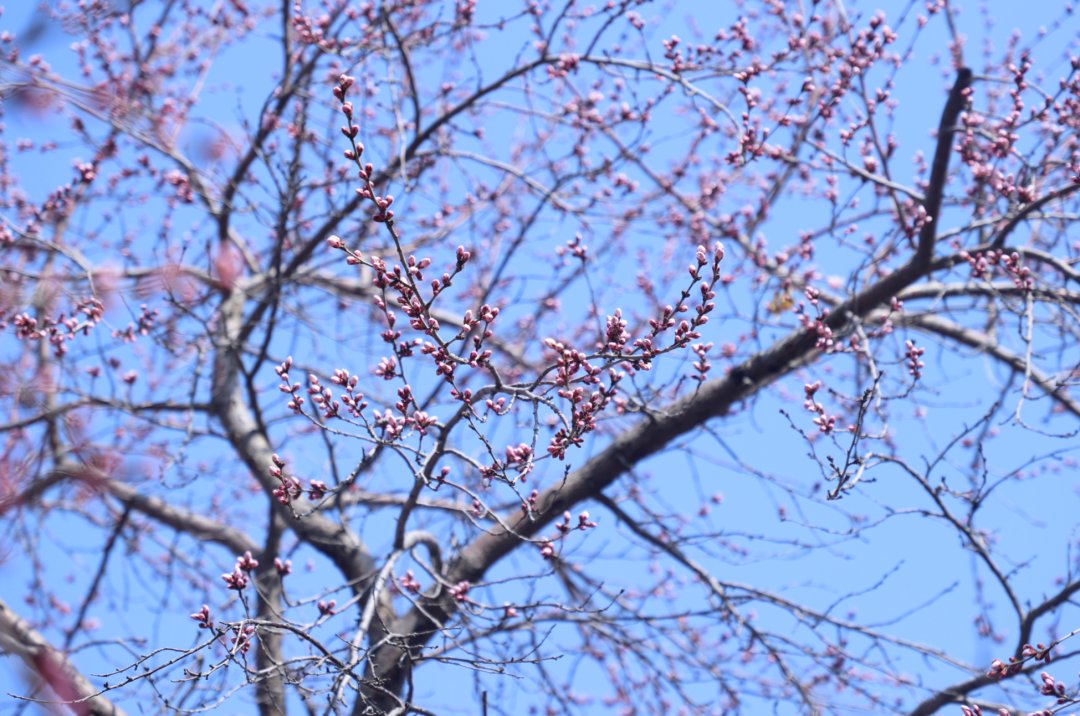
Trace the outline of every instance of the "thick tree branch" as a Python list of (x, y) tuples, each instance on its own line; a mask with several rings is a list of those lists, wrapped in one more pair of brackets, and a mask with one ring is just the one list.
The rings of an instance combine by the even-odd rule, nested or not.
[(972, 69), (962, 66), (957, 73), (957, 79), (949, 95), (939, 123), (936, 146), (924, 205), (927, 215), (927, 220), (921, 228), (918, 239), (916, 259), (919, 264), (927, 263), (932, 259), (944, 192), (947, 183), (948, 167), (952, 146), (952, 137), (961, 111), (965, 103), (967, 91), (972, 81)]
[(29, 670), (47, 684), (59, 701), (66, 704), (79, 716), (124, 716), (124, 712), (117, 707), (86, 679), (71, 663), (65, 655), (50, 645), (45, 638), (12, 610), (4, 600), (0, 599), (0, 651), (19, 658)]
[[(301, 539), (329, 558), (357, 591), (364, 591), (363, 580), (374, 572), (374, 561), (359, 539), (346, 526), (317, 513), (302, 495), (289, 505), (281, 505), (272, 494), (278, 483), (268, 473), (273, 453), (268, 437), (263, 433), (245, 400), (245, 394), (239, 383), (240, 347), (238, 343), (242, 323), (243, 291), (236, 290), (223, 302), (220, 312), (212, 385), (212, 411), (224, 428), (229, 441), (238, 456), (262, 487), (277, 512)], [(303, 518), (296, 518), (293, 514), (305, 514)]]
[[(700, 389), (658, 410), (613, 439), (612, 443), (562, 482), (541, 492), (536, 516), (531, 517), (518, 510), (502, 518), (510, 529), (494, 528), (465, 547), (449, 567), (445, 582), (480, 581), (488, 570), (509, 553), (527, 543), (565, 511), (586, 500), (597, 496), (633, 467), (712, 418), (729, 414), (737, 404), (815, 357), (820, 352), (816, 331), (799, 330), (731, 370), (725, 377), (706, 382)], [(835, 336), (924, 276), (930, 270), (937, 220), (946, 181), (953, 128), (963, 104), (964, 92), (971, 82), (971, 70), (962, 67), (942, 113), (926, 205), (932, 218), (924, 225), (915, 254), (907, 264), (841, 303), (825, 322)], [(459, 604), (447, 594), (437, 600), (419, 603), (389, 627), (389, 634), (399, 640), (373, 650), (371, 669), (374, 678), (354, 707), (354, 716), (392, 710), (401, 691), (418, 650), (451, 619)]]
[[(287, 713), (286, 704), (286, 675), (283, 645), (283, 632), (278, 628), (265, 628), (260, 630), (257, 645), (256, 663), (259, 673), (264, 675), (257, 688), (256, 701), (261, 716), (274, 716)], [(281, 622), (281, 612), (284, 601), (284, 591), (281, 576), (268, 556), (278, 553), (281, 536), (285, 528), (284, 519), (271, 508), (270, 523), (263, 552), (267, 557), (261, 561), (257, 574), (257, 587), (259, 596), (258, 615), (261, 622), (276, 624)]]
[[(197, 513), (177, 507), (160, 498), (144, 495), (137, 488), (115, 479), (102, 475), (95, 482), (102, 489), (133, 509), (199, 541), (219, 544), (237, 556), (249, 551), (258, 556), (261, 552), (256, 543), (242, 531), (220, 523)], [(71, 468), (66, 471), (73, 475), (79, 468)]]

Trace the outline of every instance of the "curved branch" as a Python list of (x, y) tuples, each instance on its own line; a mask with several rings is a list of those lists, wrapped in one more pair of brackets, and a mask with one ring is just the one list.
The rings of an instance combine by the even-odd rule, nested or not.
[(982, 283), (954, 282), (947, 283), (932, 281), (927, 281), (906, 289), (896, 298), (905, 302), (918, 299), (930, 299), (937, 300), (948, 297), (995, 296), (1011, 296), (1022, 297), (1029, 293), (1037, 300), (1067, 304), (1080, 305), (1080, 293), (1061, 288), (1053, 288), (1038, 286), (1028, 289), (1017, 287), (1013, 281), (1003, 281)]
[(920, 315), (903, 318), (905, 323), (951, 339), (990, 355), (1022, 375), (1030, 375), (1031, 381), (1037, 385), (1050, 397), (1075, 416), (1080, 417), (1080, 403), (1071, 397), (1063, 390), (1065, 386), (1034, 366), (1028, 364), (1025, 358), (999, 345), (986, 334), (980, 331), (967, 328), (935, 316)]
[(200, 541), (219, 544), (238, 556), (249, 550), (254, 556), (261, 553), (257, 543), (241, 530), (222, 524), (199, 514), (175, 506), (159, 498), (142, 494), (133, 486), (105, 475), (89, 467), (67, 465), (55, 471), (66, 477), (75, 477), (86, 480), (99, 489), (110, 494), (127, 506), (159, 522)]
[(245, 394), (239, 383), (240, 361), (240, 334), (242, 323), (242, 309), (246, 298), (243, 291), (236, 290), (224, 301), (220, 311), (212, 384), (212, 413), (220, 422), (232, 447), (271, 500), (275, 510), (299, 537), (329, 558), (360, 594), (364, 589), (364, 579), (374, 572), (374, 560), (356, 535), (346, 526), (315, 512), (313, 505), (302, 496), (283, 506), (272, 494), (278, 483), (268, 473), (273, 453), (268, 437), (261, 429), (245, 399)]
[[(610, 445), (560, 482), (540, 494), (535, 515), (527, 515), (518, 510), (503, 517), (501, 524), (468, 544), (451, 564), (445, 577), (449, 583), (476, 582), (496, 563), (543, 530), (562, 513), (577, 504), (596, 497), (634, 466), (711, 419), (728, 414), (736, 405), (819, 355), (817, 331), (798, 330), (731, 370), (726, 376), (704, 383), (698, 391), (674, 401), (615, 437)], [(920, 235), (918, 248), (908, 263), (841, 303), (824, 322), (836, 335), (926, 275), (931, 267), (936, 219), (945, 187), (952, 132), (971, 79), (971, 70), (962, 67), (943, 111), (926, 205), (931, 217)], [(387, 629), (397, 640), (373, 648), (369, 672), (373, 676), (353, 708), (356, 716), (375, 703), (387, 711), (393, 709), (410, 671), (411, 658), (448, 622), (460, 605), (445, 592), (438, 599), (420, 601)]]
[(27, 622), (10, 609), (6, 602), (0, 597), (0, 648), (3, 652), (20, 658), (29, 670), (45, 682), (61, 702), (70, 706), (73, 712), (82, 716), (124, 716), (124, 712), (103, 695), (103, 691), (96, 688), (78, 671), (65, 655), (55, 648)]

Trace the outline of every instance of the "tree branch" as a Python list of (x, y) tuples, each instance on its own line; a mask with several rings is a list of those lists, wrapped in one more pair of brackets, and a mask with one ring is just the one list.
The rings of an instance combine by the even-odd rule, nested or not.
[(14, 612), (10, 608), (4, 600), (0, 598), (0, 646), (3, 652), (20, 658), (27, 668), (43, 680), (61, 702), (70, 706), (73, 712), (79, 716), (124, 716), (125, 712), (117, 707), (86, 679), (71, 663), (66, 656), (48, 643), (44, 637)]
[[(631, 468), (710, 419), (729, 414), (734, 406), (815, 357), (819, 353), (817, 331), (800, 329), (731, 370), (725, 377), (705, 382), (699, 390), (672, 402), (614, 438), (610, 445), (561, 482), (543, 491), (537, 501), (537, 515), (532, 517), (516, 510), (500, 520), (510, 528), (496, 527), (468, 544), (451, 564), (446, 575), (447, 583), (476, 582), (497, 562), (535, 536), (568, 509), (597, 496)], [(908, 263), (841, 303), (825, 321), (835, 336), (927, 274), (930, 269), (937, 219), (946, 182), (952, 130), (963, 104), (963, 95), (971, 80), (971, 70), (962, 67), (942, 113), (926, 205), (932, 218), (923, 227), (917, 250)], [(449, 594), (442, 594), (437, 600), (423, 600), (389, 626), (389, 634), (398, 638), (373, 649), (369, 671), (373, 677), (354, 706), (353, 716), (360, 716), (374, 707), (393, 710), (411, 667), (411, 659), (448, 621), (460, 606)]]

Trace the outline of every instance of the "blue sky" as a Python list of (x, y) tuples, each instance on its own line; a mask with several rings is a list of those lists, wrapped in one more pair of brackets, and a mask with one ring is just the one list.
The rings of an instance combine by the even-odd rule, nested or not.
[[(959, 545), (954, 530), (923, 517), (924, 500), (896, 468), (883, 468), (838, 504), (806, 494), (818, 467), (805, 457), (809, 447), (779, 410), (785, 407), (804, 430), (810, 426), (792, 403), (765, 394), (735, 420), (716, 422), (714, 435), (660, 455), (639, 468), (650, 477), (651, 503), (674, 512), (694, 514), (702, 497), (723, 496), (711, 509), (712, 525), (690, 523), (686, 530), (716, 530), (735, 543), (745, 536), (753, 547), (752, 558), (701, 548), (725, 579), (754, 585), (871, 623), (885, 624), (898, 637), (940, 645), (957, 658), (980, 666), (1005, 653), (1011, 633), (1002, 646), (978, 636), (974, 623), (976, 557)], [(1055, 581), (1074, 567), (1076, 492), (1075, 451), (1066, 443), (1005, 422), (991, 426), (1001, 434), (986, 447), (994, 476), (1022, 469), (1031, 475), (1004, 483), (987, 519), (1012, 560), (1022, 598), (1033, 601), (1054, 589)], [(986, 359), (958, 360), (953, 347), (930, 346), (925, 361), (946, 391), (918, 395), (927, 418), (916, 421), (910, 405), (898, 408), (893, 418), (905, 428), (904, 455), (914, 463), (935, 458), (952, 438), (974, 424), (982, 397), (1004, 378)], [(920, 36), (896, 82), (901, 105), (894, 128), (906, 156), (920, 146), (928, 154), (951, 74), (946, 68), (947, 29), (939, 20)], [(1050, 77), (1064, 69), (1060, 48), (1075, 41), (1076, 28), (1064, 28), (1038, 42), (1039, 27), (1049, 26), (1057, 13), (1053, 3), (998, 2), (989, 3), (990, 29), (974, 3), (959, 16), (970, 64), (981, 69), (980, 48), (989, 40), (1000, 46), (1015, 26), (1026, 42), (1037, 42), (1039, 66)], [(271, 73), (238, 76), (235, 63), (271, 67), (272, 30), (252, 45), (241, 45), (223, 56), (209, 79), (204, 112), (225, 127), (238, 126), (237, 114), (253, 115), (272, 82)], [(196, 637), (190, 621), (177, 611), (154, 615), (154, 605), (165, 600), (169, 586), (154, 583), (149, 573), (131, 567), (117, 586), (130, 597), (124, 614), (102, 601), (94, 606), (107, 634), (111, 618), (126, 622), (118, 632), (146, 631), (151, 644), (188, 644)], [(82, 544), (79, 522), (53, 518), (40, 556), (46, 563), (70, 561), (68, 573), (72, 603), (77, 603), (100, 556), (98, 543)], [(673, 2), (649, 31), (653, 53), (660, 55), (659, 41), (672, 34), (692, 38), (695, 25), (705, 32), (728, 19), (720, 3), (704, 14), (700, 3)], [(469, 674), (445, 666), (421, 685), (450, 712), (475, 713), (476, 693)], [(629, 549), (617, 559), (589, 559), (590, 569), (608, 585), (616, 585), (629, 569), (647, 569), (652, 557), (646, 550)], [(32, 573), (27, 560), (12, 554), (3, 564), (2, 597), (17, 605)], [(899, 656), (912, 677), (934, 687), (957, 680), (961, 674), (929, 661)], [(580, 553), (588, 553), (591, 544), (621, 544), (626, 533), (602, 507), (589, 506), (600, 525)], [(48, 137), (63, 127), (59, 120), (36, 120), (20, 125), (20, 115), (8, 115), (8, 136)], [(767, 237), (782, 245), (804, 225), (813, 207), (772, 220)], [(66, 179), (70, 168), (57, 158), (54, 172), (25, 169), (28, 187), (44, 192)], [(966, 455), (953, 450), (937, 468), (937, 476), (954, 482), (967, 479)], [(37, 49), (62, 71), (66, 38), (46, 32)], [(10, 4), (0, 28), (16, 31), (28, 25), (28, 4)], [(528, 705), (530, 671), (522, 667), (527, 681), (502, 681), (506, 699)], [(903, 16), (908, 3), (852, 3), (852, 16), (883, 6), (890, 18)], [(493, 576), (544, 567), (529, 555), (511, 558)], [(492, 56), (521, 51), (522, 39), (511, 34), (503, 42), (483, 45)], [(779, 389), (796, 398), (817, 369), (785, 379)], [(321, 575), (299, 572), (297, 591), (305, 594), (322, 586)], [(1008, 625), (1003, 596), (987, 588), (990, 611)], [(491, 126), (488, 139), (494, 143), (524, 130), (520, 127)], [(1064, 609), (1061, 630), (1080, 626), (1080, 611)], [(808, 539), (826, 546), (809, 559), (795, 545)], [(97, 650), (79, 655), (85, 671), (97, 673)], [(0, 659), (0, 685), (14, 680), (10, 659)], [(876, 526), (849, 537), (854, 514)], [(713, 325), (708, 340), (729, 340), (731, 327)], [(365, 526), (365, 538), (377, 541), (384, 525), (377, 521)], [(555, 633), (550, 642), (571, 648), (576, 638)], [(551, 666), (562, 679), (569, 673), (568, 658)], [(600, 445), (590, 445), (572, 460), (578, 465)], [(1030, 471), (1025, 467), (1034, 456), (1052, 456)], [(74, 144), (60, 153), (76, 158), (83, 149)], [(592, 675), (583, 666), (576, 683), (588, 684)], [(226, 567), (233, 556), (210, 550)], [(844, 445), (821, 442), (817, 446), (835, 452)], [(904, 47), (912, 17), (900, 28)], [(193, 612), (205, 597), (191, 595)], [(600, 704), (580, 713), (606, 713)], [(703, 685), (699, 695), (707, 700), (711, 686)], [(761, 620), (784, 619), (763, 611)], [(190, 455), (212, 462), (218, 455)], [(308, 558), (302, 551), (295, 559), (298, 565)], [(763, 545), (761, 534), (777, 540)]]

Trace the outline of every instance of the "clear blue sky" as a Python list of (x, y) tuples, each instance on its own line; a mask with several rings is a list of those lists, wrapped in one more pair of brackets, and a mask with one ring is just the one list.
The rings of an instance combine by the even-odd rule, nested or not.
[[(698, 440), (693, 448), (699, 460), (674, 449), (641, 467), (654, 476), (655, 502), (677, 512), (694, 513), (703, 494), (724, 496), (712, 509), (727, 536), (767, 534), (777, 540), (772, 546), (756, 541), (752, 560), (718, 553), (714, 565), (726, 580), (756, 585), (870, 624), (886, 624), (893, 635), (944, 647), (959, 660), (985, 665), (1009, 646), (996, 646), (975, 633), (974, 555), (958, 546), (955, 531), (919, 515), (920, 498), (897, 470), (883, 469), (838, 505), (807, 497), (805, 489), (817, 467), (806, 458), (806, 445), (778, 410), (792, 407), (769, 393), (736, 420), (716, 425), (716, 439)], [(1021, 480), (1005, 485), (989, 520), (1014, 560), (1022, 593), (1031, 601), (1050, 591), (1070, 566), (1069, 545), (1076, 545), (1077, 481), (1069, 445), (1005, 423), (1000, 438), (990, 443), (987, 461), (999, 475), (1021, 468), (1035, 456), (1061, 451), (1063, 459), (1047, 461), (1061, 472), (1039, 482), (1037, 491)], [(987, 361), (956, 361), (949, 351), (930, 346), (925, 361), (950, 388), (949, 395), (923, 397), (929, 416), (922, 426), (909, 415), (896, 415), (905, 427), (905, 455), (932, 457), (972, 419), (966, 395), (981, 395), (1000, 376)], [(928, 154), (951, 74), (947, 69), (945, 24), (936, 21), (921, 37), (899, 77), (895, 95), (901, 102), (894, 129), (905, 155), (920, 147)], [(237, 78), (236, 63), (260, 67), (272, 45), (266, 38), (262, 47), (238, 47), (219, 64), (207, 85), (230, 88), (209, 94), (201, 111), (227, 126), (235, 125), (238, 108), (253, 117), (273, 79), (268, 74)], [(968, 63), (981, 70), (981, 48), (987, 39), (1000, 45), (1014, 28), (1032, 40), (1057, 14), (1056, 2), (1024, 3), (1001, 0), (989, 3), (990, 28), (974, 2), (960, 16), (961, 32), (967, 36)], [(152, 644), (188, 644), (196, 635), (183, 615), (153, 613), (163, 585), (130, 583), (123, 585), (141, 609), (118, 615), (102, 600), (91, 613), (107, 625), (111, 618), (131, 623), (119, 631), (146, 631)], [(42, 560), (70, 564), (70, 600), (77, 604), (99, 557), (96, 545), (80, 545), (79, 523), (52, 519), (53, 539), (43, 540)], [(674, 2), (651, 32), (657, 54), (660, 39), (674, 34), (690, 38), (696, 26), (706, 32), (726, 18), (719, 2), (708, 12), (700, 2)], [(472, 680), (450, 666), (421, 686), (447, 702), (461, 698), (461, 713), (476, 713)], [(17, 606), (33, 574), (28, 560), (13, 554), (0, 565), (0, 596)], [(1077, 26), (1054, 33), (1039, 48), (1040, 67), (1050, 76), (1061, 71), (1060, 48), (1076, 42)], [(901, 656), (913, 677), (936, 687), (959, 679), (960, 674), (929, 662)], [(27, 186), (45, 192), (66, 179), (70, 168), (59, 161), (46, 169), (26, 167)], [(20, 124), (20, 115), (8, 115), (8, 137), (22, 133), (41, 141), (62, 127), (60, 120)], [(48, 31), (34, 48), (60, 70), (68, 39)], [(31, 3), (10, 3), (0, 22), (0, 28), (19, 32), (30, 23)], [(898, 506), (912, 513), (889, 519), (849, 540), (846, 536), (853, 513), (874, 522)], [(591, 508), (601, 524), (592, 539), (613, 543), (624, 539), (621, 529), (604, 509)], [(615, 584), (627, 572), (626, 560), (593, 563), (598, 576)], [(774, 219), (768, 230), (770, 237), (797, 234), (804, 216)], [(850, 3), (852, 15), (883, 6), (891, 20), (903, 14), (908, 3)], [(784, 540), (829, 544), (810, 558)], [(0, 659), (0, 687), (16, 681), (11, 659)], [(1063, 610), (1062, 631), (1080, 626), (1080, 609)], [(101, 671), (92, 649), (77, 659), (88, 673)], [(521, 39), (510, 37), (505, 46), (490, 44), (492, 53), (518, 52)], [(1007, 625), (1004, 599), (990, 589), (987, 597)], [(300, 572), (295, 581), (301, 587), (318, 588), (319, 576)], [(793, 376), (781, 387), (798, 398), (804, 376)], [(943, 465), (942, 476), (959, 481), (964, 465)], [(631, 554), (633, 569), (648, 567), (646, 554)], [(529, 693), (523, 682), (509, 682), (508, 692)], [(511, 135), (517, 127), (490, 127), (491, 133)], [(710, 340), (724, 341), (722, 329), (714, 327)], [(760, 479), (748, 467), (775, 480)], [(73, 146), (68, 153), (76, 155), (84, 148)], [(557, 672), (572, 659), (552, 666)], [(50, 570), (54, 581), (64, 570)], [(588, 713), (607, 713), (597, 705)], [(780, 618), (763, 612), (761, 620)]]

